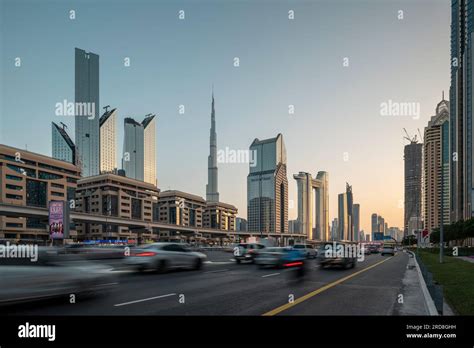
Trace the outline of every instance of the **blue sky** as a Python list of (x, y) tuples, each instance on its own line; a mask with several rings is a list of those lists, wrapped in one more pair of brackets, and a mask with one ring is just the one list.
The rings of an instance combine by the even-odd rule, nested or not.
[[(277, 1), (262, 0), (245, 1), (47, 1), (1, 0), (0, 56), (0, 143), (51, 155), (51, 121), (66, 123), (72, 135), (74, 119), (55, 115), (55, 104), (65, 99), (74, 101), (74, 47), (100, 54), (100, 104), (118, 108), (119, 126), (118, 148), (122, 150), (123, 118), (132, 117), (140, 120), (148, 113), (157, 113), (157, 170), (160, 189), (177, 189), (205, 196), (212, 83), (215, 91), (218, 141), (218, 148), (247, 149), (254, 138), (268, 138), (282, 132), (287, 146), (290, 199), (296, 201), (296, 185), (292, 175), (300, 171), (329, 171), (330, 218), (337, 216), (337, 194), (344, 191), (346, 180), (353, 185), (354, 201), (361, 204), (362, 229), (370, 230), (370, 214), (376, 212), (384, 216), (390, 226), (403, 226), (403, 210), (399, 205), (403, 197), (403, 127), (413, 134), (418, 127), (422, 131), (440, 99), (442, 90), (449, 94), (449, 44), (450, 2), (446, 0), (417, 0), (405, 1), (371, 0)], [(219, 164), (219, 190), (223, 201), (237, 205), (241, 216), (246, 216), (246, 188), (247, 164)], [(420, 103), (421, 117), (380, 116), (380, 104), (389, 100)], [(288, 10), (295, 10), (295, 20), (288, 20)], [(69, 10), (76, 10), (76, 20), (69, 19)], [(290, 211), (290, 218), (296, 218), (296, 203)], [(185, 20), (178, 20), (179, 10), (185, 10)], [(15, 67), (15, 57), (21, 57), (22, 67)], [(131, 67), (124, 67), (124, 57), (130, 57)], [(185, 105), (185, 115), (177, 113), (180, 104)], [(293, 115), (287, 114), (290, 103), (296, 108)], [(240, 67), (234, 67), (234, 57), (240, 58)], [(349, 66), (343, 67), (343, 57), (349, 57)], [(398, 19), (399, 10), (403, 11), (403, 20)]]

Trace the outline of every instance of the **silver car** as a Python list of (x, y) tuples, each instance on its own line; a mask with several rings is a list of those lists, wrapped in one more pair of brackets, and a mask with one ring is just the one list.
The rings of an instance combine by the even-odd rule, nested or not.
[(317, 257), (317, 250), (314, 249), (311, 245), (305, 244), (296, 244), (292, 246), (294, 247), (292, 248), (297, 249), (303, 252), (304, 252), (306, 258), (309, 259), (311, 258), (314, 259)]
[(0, 305), (31, 301), (62, 296), (70, 294), (101, 294), (105, 291), (111, 290), (117, 285), (116, 278), (111, 271), (111, 266), (104, 266), (85, 260), (76, 257), (72, 258), (67, 255), (59, 255), (55, 248), (40, 248), (38, 252), (38, 259), (34, 261), (22, 258), (0, 259), (0, 277), (2, 285), (0, 287)]
[(285, 255), (291, 250), (291, 247), (269, 247), (260, 252), (255, 258), (254, 262), (262, 268), (266, 266), (281, 268), (284, 262), (283, 260)]
[(186, 245), (179, 243), (155, 243), (133, 249), (132, 248), (130, 256), (126, 256), (123, 263), (136, 268), (141, 271), (146, 270), (153, 270), (157, 272), (164, 272), (170, 269), (181, 268), (187, 268), (197, 270), (201, 268), (206, 258), (206, 255), (202, 253), (193, 251)]

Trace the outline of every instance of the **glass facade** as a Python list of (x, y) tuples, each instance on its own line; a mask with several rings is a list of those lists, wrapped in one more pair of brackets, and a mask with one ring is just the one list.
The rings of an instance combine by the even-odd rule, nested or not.
[(75, 142), (82, 171), (82, 175), (86, 177), (99, 174), (99, 158), (100, 150), (99, 117), (100, 119), (99, 109), (100, 105), (99, 100), (99, 57), (97, 54), (85, 52), (84, 50), (76, 48), (75, 51), (75, 103), (87, 103), (89, 108), (93, 107), (94, 118), (84, 115), (75, 115)]
[(288, 182), (286, 174), (286, 150), (282, 135), (279, 134), (274, 138), (263, 140), (255, 139), (250, 148), (251, 157), (254, 162), (249, 165), (249, 174), (247, 178), (247, 200), (248, 230), (253, 232), (268, 233), (284, 233), (288, 231)]
[(27, 179), (26, 184), (26, 205), (36, 207), (47, 207), (47, 183), (45, 182)]

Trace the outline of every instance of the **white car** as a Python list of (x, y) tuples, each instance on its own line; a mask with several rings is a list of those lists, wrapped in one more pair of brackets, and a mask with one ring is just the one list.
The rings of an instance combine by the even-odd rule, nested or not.
[(297, 244), (293, 245), (293, 248), (302, 251), (305, 255), (307, 259), (313, 258), (314, 260), (317, 256), (317, 251), (311, 245), (303, 244)]
[(134, 267), (141, 271), (149, 269), (159, 272), (165, 272), (166, 270), (178, 268), (200, 269), (207, 256), (202, 253), (193, 251), (186, 245), (179, 243), (154, 243), (145, 246), (136, 248), (131, 250), (131, 255), (125, 257), (124, 262), (126, 264)]
[(111, 267), (98, 264), (67, 255), (59, 255), (56, 248), (41, 248), (38, 252), (38, 258), (36, 262), (20, 258), (0, 259), (0, 279), (2, 284), (0, 288), (0, 305), (32, 301), (62, 296), (70, 294), (101, 294), (114, 288), (116, 284), (116, 278), (111, 271)]

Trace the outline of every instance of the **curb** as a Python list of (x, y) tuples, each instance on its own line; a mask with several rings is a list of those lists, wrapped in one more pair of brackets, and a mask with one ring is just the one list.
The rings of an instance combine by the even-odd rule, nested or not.
[(410, 254), (411, 254), (414, 260), (418, 274), (420, 282), (421, 287), (425, 301), (425, 305), (427, 308), (430, 316), (438, 316), (439, 314), (437, 310), (433, 300), (427, 288), (426, 283), (421, 272), (420, 268), (415, 255), (412, 251), (406, 251)]

